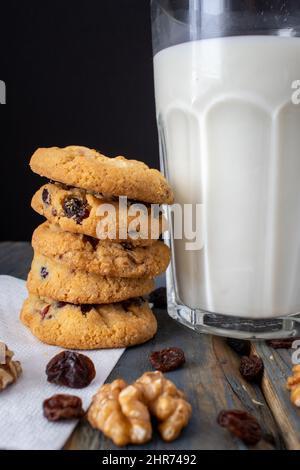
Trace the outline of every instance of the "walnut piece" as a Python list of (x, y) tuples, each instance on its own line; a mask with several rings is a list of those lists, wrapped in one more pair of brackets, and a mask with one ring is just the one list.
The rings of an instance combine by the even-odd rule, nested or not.
[(22, 371), (21, 366), (19, 361), (13, 361), (12, 358), (14, 353), (8, 349), (6, 345), (2, 342), (0, 342), (0, 391), (4, 390), (7, 386), (15, 382), (20, 375)]
[(300, 407), (300, 363), (299, 365), (295, 365), (292, 369), (292, 371), (293, 375), (287, 379), (287, 387), (291, 392), (290, 398), (292, 402), (295, 406)]
[[(121, 379), (117, 379), (110, 384), (106, 384), (102, 386), (94, 397), (87, 416), (90, 423), (93, 427), (99, 429), (117, 445), (121, 447), (130, 443), (139, 444), (146, 442), (151, 439), (152, 431), (149, 411), (142, 401), (142, 397), (139, 392), (130, 388), (125, 381)], [(120, 400), (120, 395), (125, 392)]]
[(100, 430), (107, 436), (111, 438), (116, 445), (121, 446), (129, 444), (142, 444), (148, 442), (152, 436), (151, 413), (159, 422), (158, 430), (165, 441), (171, 441), (177, 438), (183, 428), (187, 425), (191, 415), (191, 405), (186, 401), (183, 393), (170, 381), (165, 378), (161, 372), (147, 372), (131, 385), (127, 385), (121, 378), (109, 384), (103, 385), (94, 397), (88, 413), (88, 419), (91, 425)]
[(174, 383), (164, 377), (162, 373), (158, 371), (154, 372), (145, 372), (136, 382), (137, 387), (142, 387), (145, 399), (152, 415), (156, 417), (160, 424), (159, 423), (158, 429), (163, 439), (168, 442), (175, 440), (179, 435), (183, 428), (186, 427), (191, 416), (192, 408), (185, 398), (184, 393), (177, 388)]

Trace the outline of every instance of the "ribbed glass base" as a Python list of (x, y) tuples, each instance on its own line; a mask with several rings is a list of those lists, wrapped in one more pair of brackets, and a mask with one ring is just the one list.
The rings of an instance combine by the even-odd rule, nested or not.
[(270, 319), (252, 319), (233, 316), (229, 316), (197, 309), (190, 309), (189, 307), (173, 303), (168, 299), (168, 313), (174, 319), (197, 332), (242, 339), (265, 339), (288, 338), (296, 336), (300, 336), (300, 314)]

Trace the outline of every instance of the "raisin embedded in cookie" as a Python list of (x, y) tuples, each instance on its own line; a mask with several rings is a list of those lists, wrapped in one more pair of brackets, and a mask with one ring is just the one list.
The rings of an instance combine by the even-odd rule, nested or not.
[[(139, 213), (129, 214), (127, 206), (120, 210), (119, 201), (90, 194), (84, 190), (76, 188), (67, 188), (59, 184), (55, 184), (49, 183), (40, 188), (33, 197), (32, 202), (32, 207), (35, 211), (44, 216), (52, 223), (58, 225), (62, 230), (86, 235), (97, 238), (97, 225), (99, 234), (99, 222), (101, 219), (99, 212), (101, 204), (104, 209), (108, 203), (114, 210), (117, 218), (112, 225), (113, 231), (109, 233), (107, 224), (103, 224), (101, 235), (101, 239), (104, 239), (103, 233), (109, 240), (117, 242), (128, 241), (135, 246), (148, 246), (154, 243), (159, 237), (162, 232), (166, 230), (166, 221), (160, 213), (157, 217), (151, 217), (151, 208), (144, 206), (146, 224), (140, 227), (138, 233), (130, 233), (131, 224), (139, 217)], [(106, 212), (103, 208), (104, 220)]]
[(85, 147), (77, 146), (69, 146), (65, 148), (52, 147), (54, 148), (41, 148), (36, 151), (31, 158), (30, 165), (33, 172), (68, 185), (83, 188), (89, 191), (116, 196), (123, 195), (131, 199), (153, 203), (164, 204), (172, 204), (174, 199), (172, 191), (166, 180), (160, 172), (154, 169), (150, 169), (147, 165), (139, 161), (133, 160), (129, 160), (123, 157), (109, 158), (94, 150)]
[(116, 278), (102, 276), (87, 272), (69, 268), (35, 252), (30, 272), (28, 276), (27, 285), (29, 292), (40, 297), (49, 297), (56, 300), (78, 304), (92, 304), (118, 302), (133, 297), (142, 296), (147, 294), (153, 290), (154, 286), (154, 280), (145, 278), (140, 279), (130, 278)]
[(160, 274), (166, 270), (170, 259), (170, 249), (162, 242), (158, 241), (148, 247), (135, 247), (128, 243), (121, 244), (108, 241), (103, 241), (83, 235), (62, 231), (58, 226), (45, 222), (37, 228), (33, 234), (32, 243), (34, 250), (50, 258), (71, 268), (106, 276), (132, 278), (152, 278)]
[(142, 343), (150, 339), (155, 335), (157, 328), (157, 322), (147, 302), (142, 299), (130, 299), (125, 302), (105, 305), (74, 305), (47, 299), (43, 300), (35, 296), (30, 295), (24, 303), (20, 317), (22, 321), (38, 339), (45, 343), (71, 349), (90, 349), (127, 347)]

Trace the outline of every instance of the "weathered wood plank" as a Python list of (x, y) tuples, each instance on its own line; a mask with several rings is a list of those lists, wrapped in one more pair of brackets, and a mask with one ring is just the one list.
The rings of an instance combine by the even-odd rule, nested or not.
[(0, 245), (0, 274), (4, 274), (14, 276), (25, 280), (29, 271), (33, 253), (30, 243), (24, 242), (2, 242)]
[(239, 399), (241, 404), (241, 408), (246, 410), (257, 418), (262, 427), (263, 433), (265, 437), (265, 441), (257, 445), (258, 450), (262, 444), (263, 449), (269, 444), (270, 448), (274, 447), (278, 449), (284, 447), (283, 442), (283, 437), (277, 427), (272, 414), (265, 400), (265, 398), (260, 385), (254, 384), (250, 384), (246, 381), (243, 378), (239, 372), (240, 358), (236, 353), (231, 350), (223, 339), (219, 337), (214, 337), (213, 339), (214, 351), (221, 365), (224, 376), (230, 385), (233, 393), (235, 393)]
[(300, 450), (300, 410), (293, 405), (290, 400), (290, 393), (286, 388), (286, 383), (287, 377), (291, 375), (292, 362), (291, 358), (292, 350), (274, 350), (270, 348), (263, 342), (258, 342), (253, 345), (253, 350), (263, 359), (265, 366), (265, 370), (262, 385), (262, 389), (265, 398), (272, 412), (284, 439), (287, 448), (291, 450)]

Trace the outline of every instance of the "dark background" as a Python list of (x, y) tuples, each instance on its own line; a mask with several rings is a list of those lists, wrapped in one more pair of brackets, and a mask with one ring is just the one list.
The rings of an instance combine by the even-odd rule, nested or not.
[(153, 84), (150, 5), (150, 0), (59, 0), (46, 1), (29, 0), (25, 2), (11, 0), (0, 4), (1, 21), (0, 34), (0, 79), (6, 82), (7, 104), (0, 106), (1, 224), (0, 240), (30, 240), (33, 229), (43, 219), (30, 209), (30, 198), (43, 181), (31, 172), (28, 166), (30, 156), (37, 147), (76, 145), (84, 145), (97, 149), (110, 156), (123, 155), (142, 160), (158, 169), (158, 151)]

